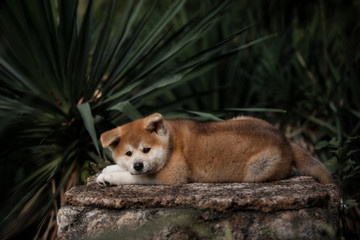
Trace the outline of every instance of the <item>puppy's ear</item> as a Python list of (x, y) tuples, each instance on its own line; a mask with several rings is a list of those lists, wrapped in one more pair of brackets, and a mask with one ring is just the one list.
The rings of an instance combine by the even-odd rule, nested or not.
[(145, 125), (145, 129), (151, 133), (155, 132), (157, 134), (161, 136), (165, 135), (167, 132), (166, 128), (165, 128), (163, 116), (159, 113), (154, 113), (146, 118)]
[(118, 127), (103, 133), (100, 138), (103, 148), (109, 147), (108, 148), (112, 151), (117, 146), (120, 141), (120, 137), (121, 129), (122, 128)]

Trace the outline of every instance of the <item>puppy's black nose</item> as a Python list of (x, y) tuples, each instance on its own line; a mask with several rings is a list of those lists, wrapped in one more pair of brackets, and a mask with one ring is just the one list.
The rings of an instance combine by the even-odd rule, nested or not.
[(144, 166), (142, 162), (138, 162), (134, 163), (134, 169), (137, 171), (141, 171), (142, 170)]

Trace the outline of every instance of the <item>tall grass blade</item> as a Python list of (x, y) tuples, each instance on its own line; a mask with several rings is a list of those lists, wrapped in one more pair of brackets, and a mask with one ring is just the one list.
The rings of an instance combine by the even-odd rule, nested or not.
[(269, 112), (282, 113), (286, 113), (287, 111), (282, 109), (266, 108), (228, 108), (224, 109), (227, 111), (231, 111), (246, 112)]
[(117, 110), (121, 112), (131, 119), (131, 120), (135, 120), (143, 117), (139, 111), (128, 101), (123, 101), (125, 102), (121, 102), (111, 107), (109, 110)]
[(205, 120), (221, 121), (225, 121), (223, 119), (219, 118), (216, 116), (210, 113), (201, 112), (195, 111), (187, 111), (187, 112), (197, 115), (201, 117)]
[(100, 155), (99, 147), (98, 143), (97, 136), (95, 129), (95, 127), (91, 110), (89, 103), (82, 103), (84, 104), (77, 105), (77, 109), (78, 109), (84, 122), (84, 124), (92, 140), (93, 144), (96, 149), (97, 153)]

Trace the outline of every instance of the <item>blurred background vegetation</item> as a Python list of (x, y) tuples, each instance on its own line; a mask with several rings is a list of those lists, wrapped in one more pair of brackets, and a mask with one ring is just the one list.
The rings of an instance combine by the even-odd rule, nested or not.
[(319, 157), (331, 171), (344, 200), (341, 222), (341, 236), (349, 239), (359, 236), (359, 225), (360, 131), (360, 0), (252, 1), (248, 0), (230, 1), (211, 0), (203, 1), (149, 1), (102, 1), (13, 0), (0, 2), (0, 133), (1, 209), (0, 214), (1, 238), (54, 238), (56, 231), (56, 212), (63, 200), (63, 193), (72, 186), (85, 183), (88, 177), (94, 174), (111, 161), (109, 153), (101, 149), (97, 138), (103, 131), (157, 111), (168, 117), (189, 117), (206, 120), (224, 119), (239, 115), (251, 115), (266, 119), (280, 128), (287, 136)]

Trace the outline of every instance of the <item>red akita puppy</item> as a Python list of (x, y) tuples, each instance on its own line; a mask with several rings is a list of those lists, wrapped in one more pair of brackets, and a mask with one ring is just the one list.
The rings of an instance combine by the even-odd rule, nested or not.
[(137, 184), (178, 184), (192, 182), (263, 182), (284, 179), (289, 175), (293, 165), (304, 174), (314, 176), (323, 184), (332, 183), (332, 178), (324, 165), (298, 146), (292, 143), (277, 129), (265, 121), (249, 117), (243, 117), (221, 122), (200, 122), (188, 120), (165, 120), (158, 112), (145, 118), (134, 121), (101, 134), (101, 140), (103, 147), (110, 147), (116, 165), (106, 167), (97, 178), (98, 183), (104, 185)]

